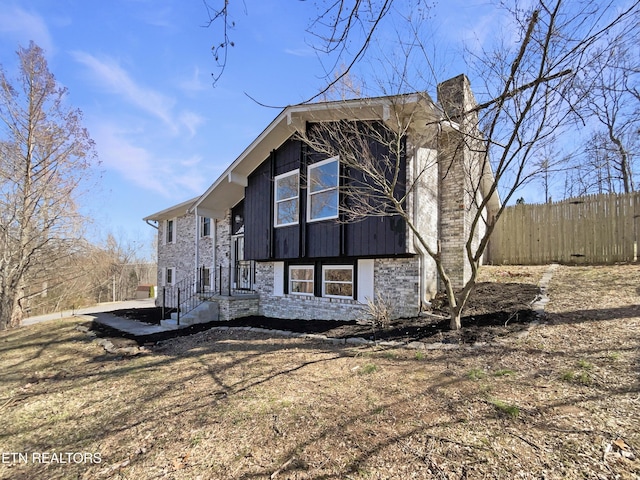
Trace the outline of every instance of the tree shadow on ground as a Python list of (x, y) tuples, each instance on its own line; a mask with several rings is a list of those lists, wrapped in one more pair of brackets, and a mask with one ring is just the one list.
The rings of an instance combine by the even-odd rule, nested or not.
[[(164, 424), (183, 417), (186, 425), (198, 425), (204, 414), (213, 415), (232, 400), (242, 402), (258, 398), (260, 388), (276, 380), (295, 378), (313, 365), (329, 365), (346, 357), (354, 357), (372, 349), (356, 349), (349, 345), (337, 346), (311, 339), (294, 341), (267, 333), (229, 330), (202, 332), (192, 338), (180, 338), (155, 346), (145, 363), (108, 353), (92, 356), (89, 350), (84, 362), (60, 363), (61, 376), (51, 376), (40, 381), (37, 396), (60, 394), (81, 384), (95, 384), (96, 389), (110, 387), (109, 379), (121, 381), (132, 374), (138, 381), (131, 392), (113, 390), (123, 398), (118, 404), (103, 410), (95, 418), (87, 417), (84, 411), (103, 401), (100, 397), (86, 399), (82, 407), (62, 420), (45, 417), (33, 429), (39, 431), (28, 446), (32, 451), (54, 447), (74, 451), (127, 435), (141, 439), (158, 437)], [(364, 441), (361, 447), (345, 447), (345, 455), (332, 460), (344, 462), (340, 468), (333, 466), (344, 477), (357, 472), (373, 458), (390, 448), (410, 452), (403, 460), (414, 458), (414, 467), (429, 465), (430, 458), (413, 449), (425, 439), (453, 445), (474, 453), (474, 461), (493, 454), (486, 445), (465, 442), (446, 437), (449, 427), (466, 422), (466, 417), (459, 413), (470, 407), (483, 407), (472, 417), (475, 423), (500, 422), (500, 414), (486, 405), (485, 393), (479, 392), (476, 400), (444, 394), (440, 390), (468, 382), (463, 369), (455, 374), (427, 377), (433, 381), (410, 397), (392, 394), (363, 409), (332, 418), (326, 414), (318, 418), (327, 424), (319, 424), (303, 438), (285, 444), (276, 436), (274, 442), (282, 442), (284, 447), (273, 460), (250, 472), (245, 470), (240, 478), (263, 478), (278, 472), (283, 476), (309, 473), (307, 478), (332, 478), (334, 472), (305, 463), (319, 445)], [(637, 306), (568, 312), (551, 316), (550, 322), (578, 323), (640, 316)], [(547, 409), (585, 401), (585, 392), (591, 393), (589, 398), (598, 399), (605, 393), (611, 397), (637, 392), (636, 384), (628, 390), (614, 391), (603, 385), (594, 384), (562, 397), (560, 401), (548, 404)], [(438, 403), (456, 413), (438, 420), (413, 414), (422, 408), (416, 398)], [(454, 354), (448, 351), (430, 352), (429, 363), (445, 360), (448, 369), (450, 356), (456, 361), (473, 360), (478, 354), (478, 350), (460, 349)], [(146, 453), (132, 453), (130, 444), (128, 450), (115, 448), (105, 463), (114, 464), (122, 460), (133, 466), (146, 462)], [(370, 425), (396, 424), (396, 414), (406, 428), (390, 429), (388, 434), (369, 434)], [(167, 366), (174, 374), (154, 382), (144, 380)], [(270, 366), (270, 355), (292, 351), (286, 360)], [(208, 385), (210, 389), (199, 396), (182, 398), (199, 385)], [(53, 328), (44, 344), (53, 349), (61, 342), (51, 341), (58, 337)], [(33, 471), (14, 470), (14, 478), (33, 478)], [(159, 411), (154, 405), (163, 399), (172, 399), (171, 406)], [(418, 370), (422, 364), (413, 357), (395, 361), (413, 363)], [(539, 350), (530, 353), (547, 359), (549, 353)], [(493, 347), (497, 355), (504, 356), (509, 350)], [(450, 462), (461, 452), (451, 449)], [(193, 360), (200, 367), (184, 369)], [(514, 441), (530, 435), (520, 432)], [(214, 430), (215, 422), (204, 423)], [(380, 386), (379, 396), (388, 392)], [(273, 406), (266, 399), (263, 408)], [(22, 433), (13, 426), (12, 434)], [(81, 363), (92, 370), (80, 369)], [(225, 358), (226, 352), (237, 356)], [(55, 430), (57, 435), (44, 434)], [(295, 351), (306, 355), (294, 356)], [(517, 323), (513, 317), (508, 323)], [(540, 431), (544, 422), (536, 427)]]
[(576, 310), (564, 312), (548, 313), (546, 316), (550, 324), (575, 324), (587, 322), (604, 321), (637, 317), (640, 318), (640, 305), (626, 305), (628, 306), (609, 308)]

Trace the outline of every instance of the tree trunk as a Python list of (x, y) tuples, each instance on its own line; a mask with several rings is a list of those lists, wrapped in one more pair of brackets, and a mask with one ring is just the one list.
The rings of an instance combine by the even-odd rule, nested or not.
[(460, 330), (462, 325), (461, 324), (461, 317), (462, 307), (464, 306), (465, 300), (463, 297), (462, 302), (457, 296), (453, 295), (453, 296), (449, 298), (450, 327), (451, 330)]
[(460, 330), (461, 328), (461, 310), (456, 308), (457, 309), (451, 309), (456, 311), (456, 313), (451, 312), (450, 327), (451, 330)]
[(0, 330), (4, 330), (19, 326), (21, 323), (23, 316), (23, 311), (19, 301), (19, 297), (18, 292), (14, 289), (10, 288), (0, 294)]

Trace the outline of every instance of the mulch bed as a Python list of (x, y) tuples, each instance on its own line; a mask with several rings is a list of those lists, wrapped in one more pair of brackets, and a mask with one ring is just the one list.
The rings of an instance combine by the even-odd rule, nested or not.
[[(219, 321), (195, 325), (184, 329), (141, 337), (127, 336), (141, 343), (151, 343), (178, 336), (189, 335), (215, 326), (246, 327), (291, 331), (296, 333), (319, 334), (332, 338), (342, 338), (360, 337), (368, 340), (460, 344), (470, 344), (478, 342), (490, 342), (498, 338), (510, 335), (526, 329), (529, 323), (537, 318), (530, 308), (539, 292), (538, 286), (524, 283), (499, 283), (487, 282), (478, 284), (468, 301), (462, 320), (463, 329), (456, 331), (450, 331), (446, 300), (443, 296), (436, 297), (432, 303), (432, 311), (418, 317), (393, 320), (383, 329), (373, 329), (371, 325), (364, 322), (284, 319), (259, 316), (252, 316), (226, 321)], [(162, 309), (158, 307), (151, 308), (121, 310), (110, 312), (115, 315), (151, 324), (160, 324)], [(115, 333), (102, 329), (104, 334), (112, 335)]]

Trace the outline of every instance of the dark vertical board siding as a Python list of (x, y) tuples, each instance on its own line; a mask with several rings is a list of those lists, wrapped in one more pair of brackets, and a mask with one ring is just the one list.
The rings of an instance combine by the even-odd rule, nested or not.
[(271, 224), (271, 195), (272, 185), (270, 160), (266, 160), (248, 177), (248, 185), (245, 191), (244, 211), (245, 209), (245, 258), (256, 260), (267, 260), (270, 256), (270, 247), (269, 243)]
[[(250, 175), (248, 185), (245, 192), (245, 249), (246, 258), (258, 260), (287, 260), (303, 258), (328, 258), (344, 256), (354, 257), (371, 256), (398, 255), (406, 254), (406, 234), (404, 221), (399, 216), (387, 217), (368, 217), (356, 222), (345, 224), (334, 220), (306, 223), (306, 165), (326, 159), (326, 156), (306, 151), (301, 142), (290, 138), (281, 146)], [(299, 224), (280, 228), (273, 228), (273, 177), (300, 168)], [(371, 145), (379, 157), (387, 153), (383, 145)], [(354, 181), (358, 181), (362, 177), (356, 172), (348, 172)], [(399, 185), (397, 190), (398, 196), (404, 195), (405, 185)], [(403, 157), (401, 166), (403, 179), (407, 161)]]
[(275, 252), (274, 253), (275, 259), (288, 259), (297, 258), (300, 256), (299, 241), (299, 233), (297, 225), (275, 228), (273, 237), (274, 239)]
[[(300, 193), (299, 212), (300, 216), (299, 229), (299, 255), (302, 259), (308, 257), (309, 253), (307, 248), (308, 234), (306, 219), (307, 215), (307, 201), (306, 194), (307, 190), (306, 187), (300, 189)], [(307, 146), (302, 142), (300, 142), (300, 164), (301, 186), (306, 185), (308, 158), (307, 154), (308, 150)]]
[(311, 258), (326, 257), (335, 257), (340, 256), (340, 224), (334, 221), (321, 221), (307, 224), (307, 236), (308, 240), (307, 244), (308, 256)]
[[(298, 258), (300, 255), (300, 225), (293, 225), (284, 227), (274, 228), (273, 234), (274, 248), (274, 255), (275, 259), (287, 259)], [(301, 142), (290, 138), (279, 148), (275, 151), (274, 160), (274, 174), (275, 176), (301, 168)], [(303, 220), (301, 204), (304, 191), (301, 187), (299, 194), (299, 221)], [(301, 171), (301, 176), (300, 181), (302, 185), (303, 172)]]
[(301, 146), (301, 142), (297, 140), (293, 140), (290, 138), (275, 151), (275, 169), (274, 173), (276, 176), (296, 169), (300, 168)]

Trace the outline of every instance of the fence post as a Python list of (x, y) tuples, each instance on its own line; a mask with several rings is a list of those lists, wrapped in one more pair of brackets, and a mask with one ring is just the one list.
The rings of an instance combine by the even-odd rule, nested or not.
[(177, 291), (177, 324), (179, 327), (180, 323), (180, 288), (178, 288)]

